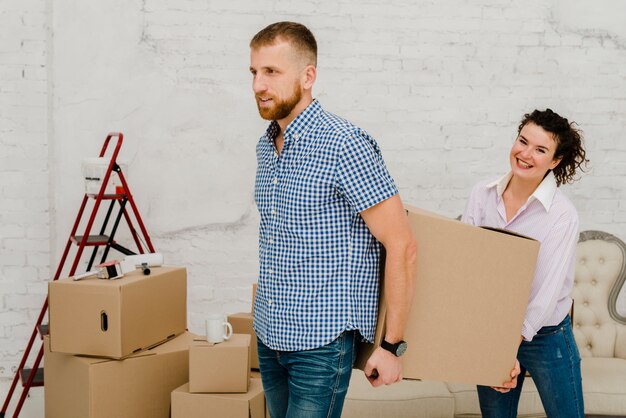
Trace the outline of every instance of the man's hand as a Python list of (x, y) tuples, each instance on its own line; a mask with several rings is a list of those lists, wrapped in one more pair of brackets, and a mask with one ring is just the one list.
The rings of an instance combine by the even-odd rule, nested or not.
[(371, 385), (375, 387), (383, 385), (389, 385), (398, 382), (402, 379), (402, 360), (383, 348), (377, 347), (368, 360), (364, 368), (364, 372)]
[(501, 393), (506, 393), (513, 389), (517, 386), (517, 378), (520, 373), (520, 365), (518, 360), (516, 359), (514, 367), (511, 372), (511, 380), (503, 383), (502, 387), (491, 387), (495, 390)]

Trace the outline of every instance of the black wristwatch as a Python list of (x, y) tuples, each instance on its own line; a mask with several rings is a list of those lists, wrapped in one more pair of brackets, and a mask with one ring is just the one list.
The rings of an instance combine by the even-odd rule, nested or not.
[(406, 351), (408, 346), (406, 342), (404, 341), (400, 341), (396, 343), (390, 343), (384, 340), (384, 337), (381, 343), (381, 347), (386, 350), (398, 357), (402, 356)]

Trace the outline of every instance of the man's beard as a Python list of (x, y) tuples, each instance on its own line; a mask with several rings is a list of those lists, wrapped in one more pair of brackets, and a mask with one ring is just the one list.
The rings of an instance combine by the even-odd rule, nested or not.
[(293, 93), (291, 96), (284, 100), (280, 101), (277, 99), (272, 97), (273, 106), (262, 108), (259, 102), (260, 98), (256, 96), (259, 113), (264, 120), (280, 120), (286, 118), (293, 110), (300, 101), (302, 97), (302, 92), (299, 83), (296, 82)]

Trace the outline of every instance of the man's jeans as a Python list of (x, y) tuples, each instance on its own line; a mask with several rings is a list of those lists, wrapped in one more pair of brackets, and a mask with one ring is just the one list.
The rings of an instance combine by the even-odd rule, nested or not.
[(478, 386), (478, 394), (483, 417), (492, 418), (509, 418), (517, 416), (517, 409), (525, 374), (528, 369), (536, 385), (546, 413), (549, 418), (583, 418), (584, 412), (580, 366), (580, 357), (573, 335), (569, 314), (558, 326), (543, 327), (531, 342), (523, 341), (519, 348), (517, 357), (520, 363), (521, 369), (516, 388), (505, 394), (500, 393), (491, 388), (484, 386)]
[(341, 334), (336, 340), (325, 346), (310, 350), (290, 352), (271, 350), (258, 339), (258, 354), (263, 385), (268, 408), (271, 418), (340, 418), (351, 375), (352, 368), (356, 357), (356, 349), (357, 331), (348, 331)]

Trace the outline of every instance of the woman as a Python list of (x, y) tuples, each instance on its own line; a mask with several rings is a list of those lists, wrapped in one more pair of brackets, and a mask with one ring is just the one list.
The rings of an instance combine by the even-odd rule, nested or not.
[(512, 373), (513, 380), (504, 383), (502, 388), (478, 387), (478, 394), (483, 417), (515, 417), (526, 370), (533, 377), (548, 417), (583, 417), (583, 401), (579, 354), (574, 340), (569, 313), (572, 304), (571, 293), (574, 274), (575, 251), (578, 238), (578, 215), (572, 203), (557, 187), (573, 181), (582, 164), (587, 162), (580, 132), (566, 119), (548, 109), (526, 114), (519, 125), (518, 134), (509, 154), (511, 171), (503, 177), (480, 182), (473, 189), (462, 220), (471, 225), (497, 227), (537, 239), (541, 243), (533, 282), (521, 334), (516, 367)]

